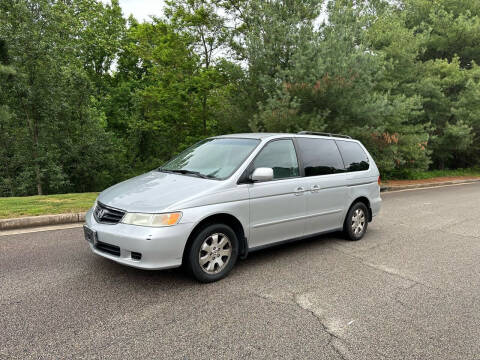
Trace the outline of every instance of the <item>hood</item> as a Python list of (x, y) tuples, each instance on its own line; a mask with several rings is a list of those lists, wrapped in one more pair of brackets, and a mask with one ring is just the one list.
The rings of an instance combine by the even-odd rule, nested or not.
[(215, 180), (198, 178), (190, 176), (152, 171), (151, 172), (138, 176), (115, 185), (105, 190), (99, 195), (98, 200), (104, 204), (113, 207), (131, 212), (142, 212), (151, 213), (160, 212), (178, 202), (200, 195), (205, 192), (210, 192), (221, 184)]

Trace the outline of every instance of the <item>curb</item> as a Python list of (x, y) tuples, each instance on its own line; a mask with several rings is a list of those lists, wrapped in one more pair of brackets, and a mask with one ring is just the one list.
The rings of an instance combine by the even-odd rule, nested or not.
[(403, 190), (416, 189), (435, 187), (443, 186), (447, 185), (451, 185), (466, 184), (471, 183), (480, 182), (480, 179), (471, 179), (467, 180), (454, 180), (441, 182), (425, 183), (419, 184), (415, 184), (400, 186), (381, 186), (380, 192), (387, 192)]
[(35, 227), (55, 225), (77, 223), (85, 221), (85, 216), (86, 212), (79, 213), (71, 213), (52, 215), (46, 215), (26, 217), (17, 218), (9, 219), (0, 219), (0, 231)]

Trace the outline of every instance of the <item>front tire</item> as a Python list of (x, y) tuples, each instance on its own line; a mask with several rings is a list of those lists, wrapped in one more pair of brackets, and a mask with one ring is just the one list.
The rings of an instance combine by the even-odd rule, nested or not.
[(227, 276), (235, 264), (238, 257), (239, 242), (235, 233), (230, 227), (224, 224), (214, 224), (206, 227), (196, 235), (191, 245), (188, 253), (187, 262), (188, 267), (191, 273), (198, 281), (206, 283), (217, 281)]
[(367, 230), (368, 224), (368, 214), (369, 214), (367, 206), (362, 202), (356, 202), (350, 209), (347, 214), (344, 225), (344, 232), (348, 240), (356, 241), (360, 240), (365, 234)]

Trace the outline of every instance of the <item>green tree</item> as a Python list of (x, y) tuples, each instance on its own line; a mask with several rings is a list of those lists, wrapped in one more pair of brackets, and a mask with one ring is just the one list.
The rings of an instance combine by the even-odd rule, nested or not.
[(79, 55), (82, 51), (79, 45), (80, 33), (79, 18), (76, 6), (62, 2), (50, 1), (7, 0), (0, 3), (0, 32), (8, 50), (8, 54), (16, 74), (3, 85), (1, 97), (11, 111), (5, 125), (16, 140), (7, 144), (10, 167), (15, 171), (8, 175), (14, 185), (13, 192), (19, 194), (54, 192), (73, 190), (81, 191), (104, 186), (100, 170), (106, 163), (109, 153), (112, 149), (110, 137), (105, 131), (105, 121), (95, 109), (92, 96), (95, 92)]
[(403, 0), (394, 2), (385, 0), (193, 0), (167, 1), (165, 13), (146, 23), (123, 19), (118, 0), (107, 3), (97, 0), (2, 0), (0, 6), (0, 196), (53, 192), (94, 190), (155, 167), (189, 145), (207, 136), (228, 132), (261, 131), (294, 132), (307, 129), (351, 134), (365, 143), (386, 176), (406, 176), (413, 169), (473, 166), (480, 163), (480, 54), (477, 40), (480, 27), (480, 2), (465, 0)]
[(421, 55), (422, 61), (438, 59), (444, 59), (451, 61), (458, 55), (462, 67), (470, 68), (474, 62), (480, 64), (480, 49), (478, 45), (478, 35), (480, 32), (480, 4), (478, 1), (464, 0), (404, 0), (401, 9), (405, 12), (406, 26), (410, 29), (414, 29), (417, 34), (426, 34), (423, 38), (422, 46), (424, 50)]
[(14, 195), (13, 176), (14, 168), (12, 168), (12, 163), (11, 159), (13, 155), (11, 147), (9, 145), (14, 137), (11, 125), (11, 118), (12, 116), (9, 108), (6, 104), (8, 99), (5, 96), (5, 83), (12, 80), (15, 73), (14, 69), (8, 65), (9, 63), (8, 53), (6, 43), (3, 39), (0, 39), (0, 159), (2, 160), (0, 163), (0, 174), (5, 175), (0, 178), (0, 194)]
[(179, 1), (167, 1), (166, 16), (173, 28), (188, 37), (188, 44), (191, 48), (192, 52), (196, 54), (198, 63), (197, 74), (197, 82), (198, 86), (197, 91), (201, 105), (199, 116), (203, 126), (203, 135), (209, 134), (208, 123), (213, 115), (211, 110), (215, 104), (209, 104), (217, 97), (226, 83), (225, 77), (221, 70), (225, 70), (220, 66), (216, 66), (225, 61), (221, 56), (222, 51), (226, 51), (226, 46), (229, 42), (230, 34), (225, 23), (225, 18), (219, 15), (219, 7), (215, 1), (203, 0), (183, 0)]
[(238, 128), (232, 118), (234, 111), (234, 102), (238, 97), (236, 92), (244, 75), (241, 67), (222, 57), (223, 48), (227, 42), (227, 35), (221, 17), (214, 13), (214, 3), (198, 1), (185, 2), (169, 3), (165, 19), (154, 18), (152, 22), (140, 24), (131, 17), (128, 22), (129, 27), (122, 44), (117, 64), (117, 70), (112, 78), (112, 86), (104, 103), (109, 127), (123, 138), (127, 147), (130, 167), (139, 171), (157, 166), (179, 151), (208, 135), (215, 135), (221, 132), (229, 132)]
[(198, 118), (199, 108), (198, 94), (199, 82), (197, 71), (198, 67), (198, 58), (189, 45), (189, 37), (174, 31), (172, 26), (158, 19), (151, 23), (137, 24), (132, 18), (125, 42), (118, 61), (118, 70), (114, 79), (115, 87), (111, 93), (109, 108), (109, 122), (118, 133), (123, 133), (128, 144), (130, 162), (136, 169), (149, 169), (159, 165), (188, 144), (198, 139), (202, 131), (202, 125)]
[[(260, 78), (265, 77), (270, 85), (269, 97), (267, 101), (260, 103), (260, 110), (251, 124), (253, 130), (279, 131), (318, 130), (350, 134), (362, 140), (375, 156), (383, 172), (392, 173), (409, 169), (425, 169), (428, 165), (428, 152), (425, 146), (429, 138), (424, 125), (411, 122), (421, 111), (419, 97), (400, 94), (391, 94), (396, 84), (388, 76), (389, 65), (382, 54), (375, 53), (369, 48), (365, 30), (374, 19), (368, 2), (338, 1), (328, 2), (328, 21), (316, 31), (312, 19), (303, 26), (292, 26), (290, 37), (295, 38), (288, 56), (276, 72), (256, 76)], [(301, 12), (293, 15), (287, 24), (303, 17)]]
[[(421, 103), (422, 111), (418, 113), (409, 121), (414, 124), (426, 124), (431, 138), (427, 146), (432, 152), (433, 167), (448, 167), (452, 168), (474, 165), (478, 160), (479, 154), (475, 139), (478, 135), (478, 105), (474, 94), (479, 92), (478, 85), (478, 67), (475, 63), (475, 53), (469, 50), (469, 40), (476, 26), (468, 25), (465, 33), (459, 32), (458, 26), (459, 22), (467, 22), (472, 24), (477, 21), (478, 6), (471, 2), (451, 2), (442, 0), (433, 2), (406, 0), (401, 8), (391, 7), (380, 16), (368, 30), (368, 39), (371, 47), (384, 56), (389, 64), (387, 78), (394, 86), (391, 90), (391, 94), (402, 94), (408, 97), (417, 97)], [(440, 17), (445, 17), (448, 13), (449, 21), (439, 21)], [(457, 52), (463, 57), (458, 57)]]
[(317, 35), (314, 30), (314, 21), (320, 14), (322, 2), (317, 0), (296, 0), (274, 1), (253, 0), (239, 3), (235, 9), (235, 15), (243, 26), (239, 26), (239, 33), (236, 39), (235, 49), (239, 58), (246, 62), (248, 69), (248, 81), (247, 85), (251, 92), (251, 99), (255, 102), (262, 102), (278, 92), (282, 82), (288, 82), (294, 67), (297, 71), (308, 72), (310, 65), (302, 70), (300, 66), (294, 66), (303, 60), (315, 63), (319, 60), (317, 57), (318, 53), (312, 52), (316, 49), (310, 45), (315, 39)]

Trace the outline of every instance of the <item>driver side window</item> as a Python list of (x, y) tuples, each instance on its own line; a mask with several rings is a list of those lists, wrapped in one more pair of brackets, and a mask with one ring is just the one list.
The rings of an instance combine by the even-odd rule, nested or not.
[(253, 169), (262, 167), (273, 168), (274, 179), (281, 179), (299, 176), (299, 169), (296, 152), (292, 140), (288, 139), (284, 139), (282, 140), (276, 140), (269, 143), (264, 147), (255, 159), (253, 163)]

